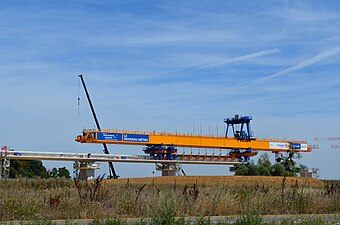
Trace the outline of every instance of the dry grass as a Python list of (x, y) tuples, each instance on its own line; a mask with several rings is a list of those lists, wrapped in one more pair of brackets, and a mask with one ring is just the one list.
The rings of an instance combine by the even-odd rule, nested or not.
[[(184, 185), (188, 184), (205, 185), (224, 185), (236, 187), (237, 186), (243, 186), (264, 185), (274, 187), (280, 187), (282, 182), (283, 177), (276, 177), (254, 176), (180, 176), (176, 177), (157, 177), (135, 178), (130, 178), (114, 180), (107, 181), (108, 183), (113, 184), (120, 184), (120, 185), (129, 183), (138, 185), (143, 184), (148, 184), (167, 185), (171, 184)], [(290, 186), (295, 185), (297, 181), (299, 186), (306, 186), (314, 188), (324, 188), (324, 182), (316, 179), (311, 178), (293, 177), (287, 177), (287, 185)]]
[(83, 182), (77, 184), (78, 190), (72, 180), (61, 179), (0, 181), (0, 221), (7, 220), (70, 219), (81, 219), (90, 218), (94, 219), (113, 218), (128, 218), (145, 217), (161, 218), (167, 215), (171, 217), (178, 216), (218, 216), (235, 215), (246, 213), (266, 214), (335, 213), (340, 213), (340, 190), (338, 186), (330, 191), (321, 181), (310, 179), (303, 179), (289, 178), (285, 183), (282, 178), (264, 177), (156, 177), (150, 178), (124, 179), (104, 182), (100, 184), (93, 182)]

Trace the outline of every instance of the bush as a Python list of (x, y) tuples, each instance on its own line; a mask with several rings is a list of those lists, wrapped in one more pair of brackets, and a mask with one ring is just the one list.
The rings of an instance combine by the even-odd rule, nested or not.
[(284, 176), (285, 174), (285, 169), (284, 165), (280, 164), (276, 164), (272, 166), (271, 173), (272, 176)]
[(244, 164), (243, 164), (236, 166), (236, 170), (235, 175), (245, 176), (249, 174), (248, 166)]
[(268, 168), (262, 165), (260, 165), (259, 168), (259, 175), (262, 176), (271, 176), (270, 168)]

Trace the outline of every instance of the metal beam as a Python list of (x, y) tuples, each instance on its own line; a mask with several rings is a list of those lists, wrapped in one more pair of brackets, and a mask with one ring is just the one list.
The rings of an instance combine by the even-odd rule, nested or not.
[(47, 152), (25, 151), (10, 151), (6, 158), (14, 160), (41, 160), (68, 161), (91, 162), (110, 162), (133, 163), (160, 163), (165, 164), (169, 163), (172, 164), (176, 163), (181, 164), (191, 164), (214, 165), (236, 165), (246, 163), (230, 160), (199, 160), (192, 158), (193, 159), (170, 160), (154, 160), (151, 156), (143, 155), (133, 155), (111, 154), (103, 154), (81, 153), (53, 152)]

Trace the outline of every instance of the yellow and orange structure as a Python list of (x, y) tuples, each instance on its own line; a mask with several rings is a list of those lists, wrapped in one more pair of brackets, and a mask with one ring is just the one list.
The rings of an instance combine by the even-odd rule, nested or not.
[[(180, 159), (180, 160), (199, 161), (231, 161), (248, 163), (251, 157), (255, 156), (260, 151), (272, 152), (278, 155), (283, 152), (310, 152), (311, 148), (306, 141), (270, 139), (259, 139), (252, 137), (249, 124), (252, 119), (252, 116), (243, 116), (235, 115), (235, 117), (225, 119), (226, 131), (225, 136), (197, 135), (192, 135), (176, 133), (166, 133), (153, 131), (151, 132), (133, 131), (119, 130), (103, 130), (87, 129), (83, 130), (82, 134), (77, 136), (75, 140), (81, 143), (113, 144), (126, 145), (145, 145), (144, 152), (156, 160), (164, 160), (168, 161)], [(226, 154), (201, 154), (199, 150), (208, 149), (227, 150)], [(179, 147), (194, 149), (199, 149), (196, 153), (190, 152), (189, 154), (177, 152)], [(232, 137), (228, 137), (229, 126), (232, 128)]]

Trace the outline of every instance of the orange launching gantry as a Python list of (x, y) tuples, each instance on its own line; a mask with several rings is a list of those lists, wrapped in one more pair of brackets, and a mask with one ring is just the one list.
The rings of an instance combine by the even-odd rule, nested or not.
[[(256, 139), (252, 137), (249, 124), (252, 119), (252, 116), (242, 116), (236, 115), (235, 117), (225, 119), (226, 130), (225, 136), (190, 135), (174, 133), (146, 132), (134, 131), (108, 130), (101, 130), (85, 129), (82, 134), (76, 137), (76, 141), (82, 143), (96, 143), (113, 144), (136, 145), (142, 145), (146, 146), (143, 151), (156, 159), (173, 160), (179, 158), (183, 160), (190, 160), (211, 161), (222, 160), (229, 161), (234, 160), (248, 162), (251, 157), (257, 155), (258, 151), (269, 151), (277, 154), (281, 152), (311, 152), (311, 148), (306, 141), (296, 141), (265, 139)], [(191, 154), (178, 154), (177, 147), (185, 147), (201, 149), (211, 149), (230, 150), (226, 155)], [(228, 133), (229, 127), (231, 127), (233, 136), (228, 138)]]

